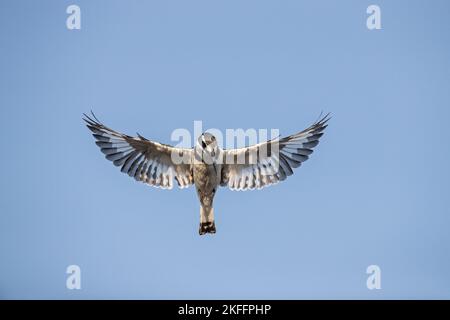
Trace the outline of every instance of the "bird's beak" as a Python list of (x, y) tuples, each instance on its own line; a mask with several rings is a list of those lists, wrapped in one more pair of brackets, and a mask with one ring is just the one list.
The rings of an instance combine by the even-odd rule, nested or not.
[(215, 149), (215, 148), (209, 145), (206, 148), (207, 152), (210, 156), (215, 157), (216, 154)]

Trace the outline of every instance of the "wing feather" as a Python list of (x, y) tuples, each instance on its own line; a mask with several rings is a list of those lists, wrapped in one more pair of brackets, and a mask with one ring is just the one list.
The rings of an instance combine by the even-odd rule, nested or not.
[[(222, 169), (221, 186), (227, 186), (233, 190), (247, 190), (258, 189), (284, 180), (294, 173), (293, 169), (300, 167), (302, 163), (306, 161), (313, 152), (313, 148), (317, 146), (330, 118), (328, 113), (308, 128), (298, 133), (279, 139), (269, 141), (245, 148), (228, 150), (224, 150), (224, 163)], [(238, 159), (245, 159), (245, 163), (241, 164), (236, 161)], [(254, 157), (249, 155), (256, 155), (256, 161), (249, 161)], [(227, 163), (227, 160), (233, 160), (232, 163)]]
[[(105, 154), (105, 158), (113, 162), (114, 166), (121, 167), (121, 172), (125, 173), (137, 180), (153, 186), (168, 189), (173, 188), (173, 178), (177, 181), (178, 187), (183, 188), (194, 183), (191, 160), (193, 155), (193, 149), (186, 149), (178, 148), (148, 140), (137, 133), (138, 137), (133, 137), (120, 133), (109, 128), (100, 123), (92, 112), (92, 116), (84, 115), (83, 119), (86, 123), (87, 127), (91, 130), (96, 141), (96, 145), (100, 148), (101, 152)], [(172, 161), (172, 154), (184, 155), (183, 159), (189, 160), (179, 164)]]

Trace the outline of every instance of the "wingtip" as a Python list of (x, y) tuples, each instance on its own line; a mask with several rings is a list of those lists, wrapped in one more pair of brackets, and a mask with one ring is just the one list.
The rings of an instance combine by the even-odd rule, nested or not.
[(99, 123), (101, 123), (101, 121), (97, 118), (92, 109), (90, 111), (93, 118)]
[(322, 111), (319, 116), (317, 122), (316, 120), (315, 125), (320, 126), (325, 128), (327, 123), (332, 117), (330, 112), (326, 113), (323, 117), (323, 111)]
[(97, 118), (92, 110), (90, 110), (91, 115), (85, 114), (87, 113), (83, 113), (83, 117), (82, 120), (84, 120), (87, 124), (88, 128), (90, 126), (96, 126), (101, 125), (101, 123), (98, 118)]

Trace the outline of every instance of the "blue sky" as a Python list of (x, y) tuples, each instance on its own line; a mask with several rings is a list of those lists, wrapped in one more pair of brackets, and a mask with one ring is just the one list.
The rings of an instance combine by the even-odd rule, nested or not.
[[(0, 212), (0, 298), (76, 299), (113, 298), (135, 299), (262, 298), (268, 299), (335, 298), (450, 298), (450, 273), (449, 150), (450, 60), (448, 1), (237, 1), (21, 1), (0, 1), (0, 139), (3, 147)], [(255, 192), (234, 192), (221, 188), (215, 199), (217, 235), (204, 237), (198, 235), (199, 204), (194, 189), (165, 191), (133, 181), (104, 159), (81, 120), (81, 114), (92, 109), (110, 127), (129, 134), (139, 133), (150, 139), (170, 144), (170, 133), (177, 128), (193, 129), (193, 120), (202, 120), (205, 128), (278, 128), (281, 134), (295, 133), (312, 123), (322, 111), (333, 113), (330, 125), (312, 157), (284, 183)], [(366, 26), (366, 8), (372, 3), (381, 7), (382, 30), (369, 31)], [(75, 263), (81, 267), (82, 290), (66, 289), (66, 267)], [(382, 269), (381, 291), (366, 289), (366, 268), (374, 263)], [(81, 30), (66, 29), (66, 7), (72, 3), (81, 6)]]

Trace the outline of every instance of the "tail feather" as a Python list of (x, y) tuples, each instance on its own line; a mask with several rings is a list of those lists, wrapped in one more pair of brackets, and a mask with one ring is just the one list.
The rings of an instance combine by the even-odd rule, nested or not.
[(209, 233), (213, 234), (216, 233), (215, 223), (214, 218), (214, 209), (211, 207), (207, 207), (201, 206), (200, 211), (200, 219), (199, 234), (202, 235)]
[(199, 232), (200, 235), (205, 235), (203, 234), (209, 233), (213, 234), (216, 233), (215, 223), (214, 221), (212, 222), (208, 222), (200, 223)]

